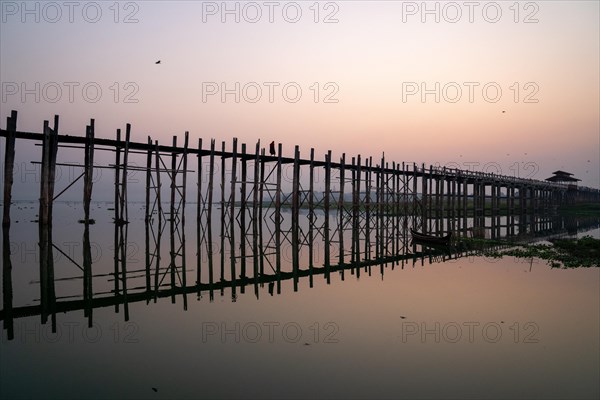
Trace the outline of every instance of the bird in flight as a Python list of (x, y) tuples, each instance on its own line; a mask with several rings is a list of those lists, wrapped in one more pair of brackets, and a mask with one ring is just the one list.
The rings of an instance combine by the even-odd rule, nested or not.
[(161, 64), (161, 60), (159, 60), (154, 63), (156, 64)]
[(270, 154), (271, 156), (275, 156), (276, 154), (275, 146), (275, 142), (273, 140), (270, 144)]

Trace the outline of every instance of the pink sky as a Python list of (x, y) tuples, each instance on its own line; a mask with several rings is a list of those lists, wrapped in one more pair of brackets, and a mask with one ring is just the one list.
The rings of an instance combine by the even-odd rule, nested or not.
[[(153, 2), (121, 3), (118, 17), (108, 3), (101, 3), (101, 18), (92, 24), (93, 10), (74, 10), (72, 24), (65, 8), (56, 24), (54, 10), (40, 7), (39, 18), (4, 6), (0, 30), (1, 125), (12, 108), (19, 111), (19, 130), (41, 131), (43, 121), (59, 113), (63, 133), (82, 134), (89, 118), (96, 118), (97, 136), (110, 137), (127, 123), (133, 123), (133, 140), (145, 141), (147, 136), (170, 142), (170, 136), (189, 130), (194, 144), (199, 137), (230, 141), (235, 136), (252, 147), (257, 140), (282, 142), (288, 156), (297, 143), (305, 156), (313, 146), (319, 159), (330, 148), (337, 159), (343, 151), (350, 157), (358, 154), (379, 158), (384, 150), (388, 160), (448, 164), (481, 169), (498, 164), (506, 175), (530, 176), (523, 166), (537, 165), (534, 178), (545, 179), (557, 168), (573, 172), (587, 186), (600, 187), (599, 58), (599, 6), (597, 2), (519, 2), (478, 3), (469, 22), (469, 9), (461, 3), (427, 2), (429, 10), (439, 9), (439, 24), (433, 14), (423, 14), (421, 2), (318, 2), (319, 16), (312, 2), (280, 2), (273, 10), (273, 23), (269, 22), (268, 7), (261, 3), (226, 3), (230, 10), (239, 9), (239, 24), (233, 14), (221, 15), (223, 3), (179, 2)], [(81, 87), (101, 87), (102, 95), (95, 104), (85, 100)], [(234, 95), (207, 94), (208, 88), (235, 88), (239, 81), (239, 104)], [(33, 93), (21, 98), (23, 86), (34, 90), (39, 81), (39, 103)], [(434, 92), (421, 98), (421, 87), (433, 90), (439, 85), (439, 103)], [(70, 103), (66, 82), (75, 82), (74, 97)], [(298, 87), (303, 91), (297, 102), (289, 101)], [(62, 96), (54, 103), (56, 85), (62, 88)], [(297, 23), (293, 21), (297, 7), (303, 12)], [(262, 89), (262, 97), (255, 103), (256, 87)], [(497, 87), (502, 91), (496, 103), (494, 98)], [(273, 87), (273, 102), (269, 102), (269, 87)], [(287, 84), (289, 99), (280, 90)], [(263, 16), (253, 23), (258, 8)], [(498, 6), (502, 14), (493, 24)], [(126, 103), (126, 94), (138, 103)], [(453, 23), (458, 9), (463, 16)], [(126, 16), (138, 22), (123, 23)], [(323, 23), (326, 16), (338, 22)], [(412, 95), (407, 90), (416, 88), (420, 91)], [(327, 95), (337, 103), (324, 102)], [(487, 84), (487, 99), (481, 89)]]

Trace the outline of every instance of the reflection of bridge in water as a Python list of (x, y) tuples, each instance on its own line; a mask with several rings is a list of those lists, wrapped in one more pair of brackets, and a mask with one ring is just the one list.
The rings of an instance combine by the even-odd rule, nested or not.
[[(226, 235), (218, 235), (217, 242), (212, 241), (212, 227), (203, 222), (201, 229), (205, 236), (197, 240), (197, 259), (184, 264), (172, 263), (176, 255), (173, 250), (181, 252), (176, 256), (185, 259), (185, 236), (180, 249), (175, 247), (175, 238), (179, 235), (175, 226), (163, 235), (153, 231), (160, 223), (150, 218), (144, 225), (146, 234), (144, 269), (127, 269), (127, 241), (121, 241), (114, 250), (114, 273), (93, 273), (92, 249), (88, 225), (83, 225), (82, 257), (72, 258), (56, 247), (40, 228), (40, 256), (47, 250), (50, 257), (40, 257), (39, 281), (40, 289), (40, 304), (13, 306), (13, 293), (23, 288), (13, 288), (11, 275), (13, 267), (10, 251), (10, 233), (7, 225), (3, 230), (4, 247), (3, 260), (3, 308), (0, 312), (8, 338), (13, 339), (13, 319), (40, 315), (42, 323), (47, 323), (49, 316), (54, 330), (57, 314), (82, 309), (90, 327), (93, 323), (93, 309), (112, 306), (118, 314), (123, 309), (125, 321), (129, 320), (129, 305), (138, 302), (155, 302), (162, 298), (181, 299), (184, 309), (188, 308), (188, 295), (199, 298), (207, 294), (211, 302), (216, 292), (221, 296), (228, 295), (233, 301), (251, 287), (255, 296), (280, 294), (284, 280), (293, 282), (293, 290), (298, 292), (300, 280), (305, 279), (312, 289), (315, 279), (322, 279), (329, 284), (334, 273), (343, 281), (348, 274), (357, 279), (363, 274), (370, 276), (377, 273), (383, 279), (385, 270), (433, 263), (480, 255), (492, 246), (486, 244), (476, 248), (428, 248), (412, 242), (405, 229), (397, 236), (396, 255), (392, 254), (384, 246), (384, 254), (367, 256), (364, 249), (366, 239), (362, 234), (359, 242), (364, 246), (354, 247), (347, 242), (357, 240), (353, 234), (344, 235), (343, 240), (348, 246), (323, 241), (324, 237), (316, 230), (312, 233), (314, 240), (335, 251), (334, 262), (324, 265), (319, 246), (309, 247), (306, 243), (300, 245), (309, 251), (301, 267), (293, 262), (299, 257), (273, 259), (267, 252), (274, 239), (273, 223), (267, 220), (262, 223), (264, 235), (257, 244), (257, 252), (252, 251), (251, 245), (229, 247)], [(600, 227), (599, 218), (578, 219), (555, 216), (537, 216), (515, 227), (522, 233), (514, 238), (526, 242), (552, 237), (571, 236), (579, 232)], [(56, 279), (53, 251), (57, 251), (68, 257), (63, 262), (76, 264), (83, 272), (78, 276)], [(56, 292), (56, 282), (66, 280), (82, 281), (82, 291)], [(115, 240), (127, 236), (128, 224), (115, 225)], [(243, 233), (251, 228), (251, 224), (244, 229), (236, 222), (235, 231), (241, 240), (246, 240)], [(286, 249), (295, 248), (287, 238), (280, 244), (281, 254), (286, 254)], [(376, 238), (371, 244), (375, 248), (391, 233), (386, 229), (383, 235)], [(282, 238), (290, 237), (291, 230), (282, 230)], [(160, 256), (161, 250), (168, 255), (166, 263)], [(352, 249), (347, 254), (338, 250), (342, 248)], [(220, 243), (224, 245), (220, 250), (212, 249)], [(43, 249), (43, 240), (48, 240), (47, 249)], [(106, 287), (108, 281), (113, 283), (112, 287)], [(507, 246), (494, 244), (494, 248)]]
[[(308, 160), (302, 160), (297, 146), (293, 158), (283, 158), (280, 144), (276, 156), (266, 156), (257, 142), (254, 154), (248, 154), (244, 143), (239, 153), (236, 139), (230, 152), (216, 150), (213, 140), (208, 151), (203, 149), (201, 139), (196, 149), (189, 148), (187, 132), (182, 147), (177, 147), (176, 136), (172, 146), (161, 146), (149, 138), (147, 143), (130, 142), (129, 124), (123, 141), (119, 129), (116, 140), (94, 138), (94, 120), (86, 129), (86, 137), (58, 135), (58, 117), (52, 130), (45, 121), (43, 134), (16, 132), (16, 115), (14, 111), (1, 135), (6, 137), (3, 234), (3, 308), (0, 315), (10, 339), (13, 334), (13, 319), (40, 314), (43, 324), (50, 318), (54, 330), (58, 312), (82, 310), (91, 325), (94, 308), (112, 306), (128, 320), (130, 303), (168, 297), (174, 302), (180, 296), (186, 309), (189, 295), (207, 292), (212, 301), (215, 291), (223, 295), (228, 289), (233, 300), (251, 286), (257, 298), (265, 286), (270, 294), (281, 293), (282, 281), (291, 280), (296, 291), (301, 278), (307, 278), (311, 288), (315, 278), (321, 276), (329, 283), (332, 273), (353, 275), (370, 274), (377, 265), (382, 276), (386, 268), (426, 261), (432, 262), (478, 254), (476, 250), (446, 252), (424, 249), (408, 240), (410, 228), (439, 233), (452, 232), (458, 236), (519, 237), (531, 238), (538, 234), (569, 234), (581, 229), (598, 227), (598, 219), (580, 222), (550, 215), (556, 206), (570, 202), (598, 200), (598, 190), (583, 188), (574, 191), (563, 185), (496, 175), (387, 162), (384, 157), (375, 167), (371, 158), (361, 161), (360, 155), (347, 164), (345, 154), (335, 164), (329, 151), (324, 161), (315, 161), (313, 149)], [(42, 160), (39, 211), (39, 231), (40, 299), (37, 305), (13, 306), (12, 261), (10, 246), (10, 212), (15, 139), (42, 141)], [(69, 255), (68, 260), (80, 268), (83, 294), (56, 293), (54, 251), (63, 252), (52, 240), (52, 212), (54, 200), (83, 177), (83, 251), (79, 262)], [(109, 274), (95, 274), (90, 239), (90, 207), (94, 168), (114, 169), (114, 266)], [(144, 268), (133, 270), (128, 265), (129, 224), (128, 175), (132, 170), (145, 172), (145, 247)], [(188, 180), (195, 181), (196, 221), (194, 241), (196, 256), (187, 259), (185, 215)], [(54, 195), (55, 168), (62, 164), (83, 169), (82, 174), (58, 195)], [(83, 149), (83, 164), (77, 165), (56, 162), (60, 146)], [(102, 166), (94, 163), (95, 150), (113, 151), (115, 156), (114, 164)], [(197, 174), (188, 172), (188, 154), (197, 155)], [(282, 167), (292, 165), (292, 179), (284, 183)], [(111, 287), (98, 283), (108, 275), (113, 278)], [(131, 162), (136, 156), (146, 162)]]

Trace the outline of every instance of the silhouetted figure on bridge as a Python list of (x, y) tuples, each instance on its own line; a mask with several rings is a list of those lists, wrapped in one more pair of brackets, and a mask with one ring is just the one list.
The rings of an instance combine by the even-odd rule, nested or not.
[(270, 144), (270, 150), (269, 148), (270, 154), (271, 156), (275, 156), (276, 154), (275, 146), (275, 142), (273, 140)]

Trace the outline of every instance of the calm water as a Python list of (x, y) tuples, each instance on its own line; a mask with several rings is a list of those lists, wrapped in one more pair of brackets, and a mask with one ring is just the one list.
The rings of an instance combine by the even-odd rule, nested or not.
[[(330, 242), (332, 272), (322, 269), (325, 250), (321, 237), (316, 238), (313, 252), (314, 274), (298, 272), (294, 280), (293, 255), (290, 243), (281, 244), (281, 279), (277, 279), (275, 249), (269, 242), (272, 226), (265, 221), (263, 274), (254, 274), (252, 238), (245, 243), (246, 259), (240, 258), (240, 231), (236, 232), (233, 269), (228, 238), (221, 249), (220, 226), (212, 227), (213, 273), (209, 274), (208, 240), (202, 241), (198, 268), (195, 205), (188, 205), (185, 229), (186, 268), (168, 269), (172, 239), (166, 227), (159, 244), (161, 259), (157, 274), (154, 261), (146, 272), (146, 252), (156, 255), (152, 237), (146, 249), (143, 204), (131, 203), (126, 248), (126, 279), (119, 278), (117, 290), (114, 272), (114, 228), (110, 203), (93, 203), (92, 214), (97, 224), (90, 226), (91, 280), (83, 280), (83, 225), (76, 222), (82, 215), (80, 203), (56, 203), (52, 243), (75, 261), (53, 250), (55, 303), (67, 308), (44, 320), (38, 307), (49, 286), (40, 280), (40, 254), (35, 202), (14, 204), (10, 235), (12, 272), (3, 274), (3, 325), (0, 364), (2, 398), (530, 398), (598, 398), (600, 369), (600, 269), (551, 269), (544, 261), (507, 258), (500, 260), (468, 255), (444, 261), (438, 254), (421, 256), (420, 250), (402, 244), (396, 254), (411, 253), (405, 260), (335, 271), (340, 246)], [(7, 326), (7, 300), (12, 303), (14, 337), (9, 341)], [(299, 250), (300, 270), (308, 271), (309, 253), (304, 245)], [(345, 263), (350, 263), (351, 230), (344, 231)], [(597, 222), (586, 233), (600, 238)], [(181, 238), (175, 235), (176, 249)], [(201, 290), (194, 289), (199, 279)]]

